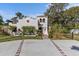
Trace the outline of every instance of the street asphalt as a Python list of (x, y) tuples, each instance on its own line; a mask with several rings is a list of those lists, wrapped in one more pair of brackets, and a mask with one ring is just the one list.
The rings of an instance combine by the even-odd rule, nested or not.
[[(0, 56), (79, 56), (79, 50), (78, 49), (79, 45), (79, 41), (73, 40), (52, 40), (48, 39), (38, 40), (34, 40), (30, 39), (32, 40), (29, 39), (28, 40), (20, 41), (22, 40), (13, 41), (5, 42), (1, 42), (0, 45)], [(73, 49), (72, 49), (72, 46), (78, 47)]]

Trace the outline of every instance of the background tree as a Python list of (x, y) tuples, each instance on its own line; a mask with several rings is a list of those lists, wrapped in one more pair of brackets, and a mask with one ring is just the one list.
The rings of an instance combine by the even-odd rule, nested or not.
[(24, 15), (23, 16), (21, 12), (17, 12), (16, 15), (19, 19), (21, 19), (25, 16)]
[[(64, 3), (52, 3), (47, 10), (48, 11), (44, 14), (47, 16), (48, 16), (48, 23), (50, 27), (49, 32), (49, 36), (50, 36), (55, 33), (70, 33), (68, 32), (72, 29), (79, 29), (79, 6), (72, 7), (68, 9), (65, 8), (70, 4)], [(59, 36), (59, 35), (58, 34), (58, 36)]]
[[(49, 32), (49, 36), (53, 34), (54, 32), (58, 32), (56, 33), (61, 32), (65, 29), (62, 27), (62, 25), (64, 20), (64, 16), (63, 13), (67, 5), (68, 7), (68, 4), (66, 3), (52, 3), (49, 7), (49, 8), (45, 14), (47, 17), (48, 15), (48, 23), (50, 27)], [(51, 34), (50, 35), (50, 33), (51, 33)]]
[(3, 22), (3, 18), (0, 14), (0, 25), (2, 25), (4, 21)]
[(49, 20), (49, 25), (53, 23), (54, 22), (59, 22), (60, 18), (62, 17), (62, 13), (67, 5), (69, 4), (66, 3), (52, 3), (49, 7), (49, 8), (45, 14), (46, 15), (48, 16)]
[[(79, 24), (79, 6), (75, 6), (77, 7), (72, 7), (66, 10), (65, 10), (63, 14), (66, 20), (64, 20), (64, 24), (66, 27), (73, 28), (77, 28), (79, 26), (78, 22)], [(77, 26), (76, 27), (76, 25), (77, 25)]]

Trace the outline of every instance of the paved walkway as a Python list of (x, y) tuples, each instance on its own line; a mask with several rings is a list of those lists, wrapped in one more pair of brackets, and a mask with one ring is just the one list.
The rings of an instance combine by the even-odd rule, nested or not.
[(28, 40), (20, 41), (22, 40), (12, 41), (0, 43), (0, 56), (79, 56), (79, 50), (78, 50), (74, 49), (76, 50), (71, 49), (72, 46), (75, 45), (73, 46), (78, 46), (79, 48), (79, 41), (71, 40), (51, 40), (48, 39), (44, 40)]

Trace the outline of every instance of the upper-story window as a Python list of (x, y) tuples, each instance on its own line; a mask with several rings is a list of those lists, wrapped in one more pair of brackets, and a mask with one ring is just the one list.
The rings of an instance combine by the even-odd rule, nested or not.
[(29, 20), (27, 20), (27, 23), (29, 23)]
[(43, 17), (43, 22), (45, 22), (45, 19)]
[(40, 22), (42, 22), (42, 19), (40, 17)]

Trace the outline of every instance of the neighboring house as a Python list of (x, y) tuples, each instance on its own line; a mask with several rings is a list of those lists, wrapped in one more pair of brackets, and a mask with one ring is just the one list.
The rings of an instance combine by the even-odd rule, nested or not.
[[(79, 34), (79, 29), (71, 29), (70, 32), (71, 33), (75, 34)], [(79, 24), (79, 18), (75, 19), (74, 19), (71, 21), (70, 22), (74, 24)]]
[(44, 35), (48, 35), (48, 18), (45, 16), (37, 16), (36, 18), (30, 17), (24, 17), (21, 19), (17, 18), (17, 19), (12, 20), (12, 22), (9, 22), (9, 25), (12, 26), (16, 26), (18, 30), (19, 29), (22, 29), (23, 26), (32, 26), (36, 28), (38, 30), (42, 30), (42, 31)]
[(70, 33), (77, 34), (79, 34), (79, 29), (74, 29), (70, 30)]

